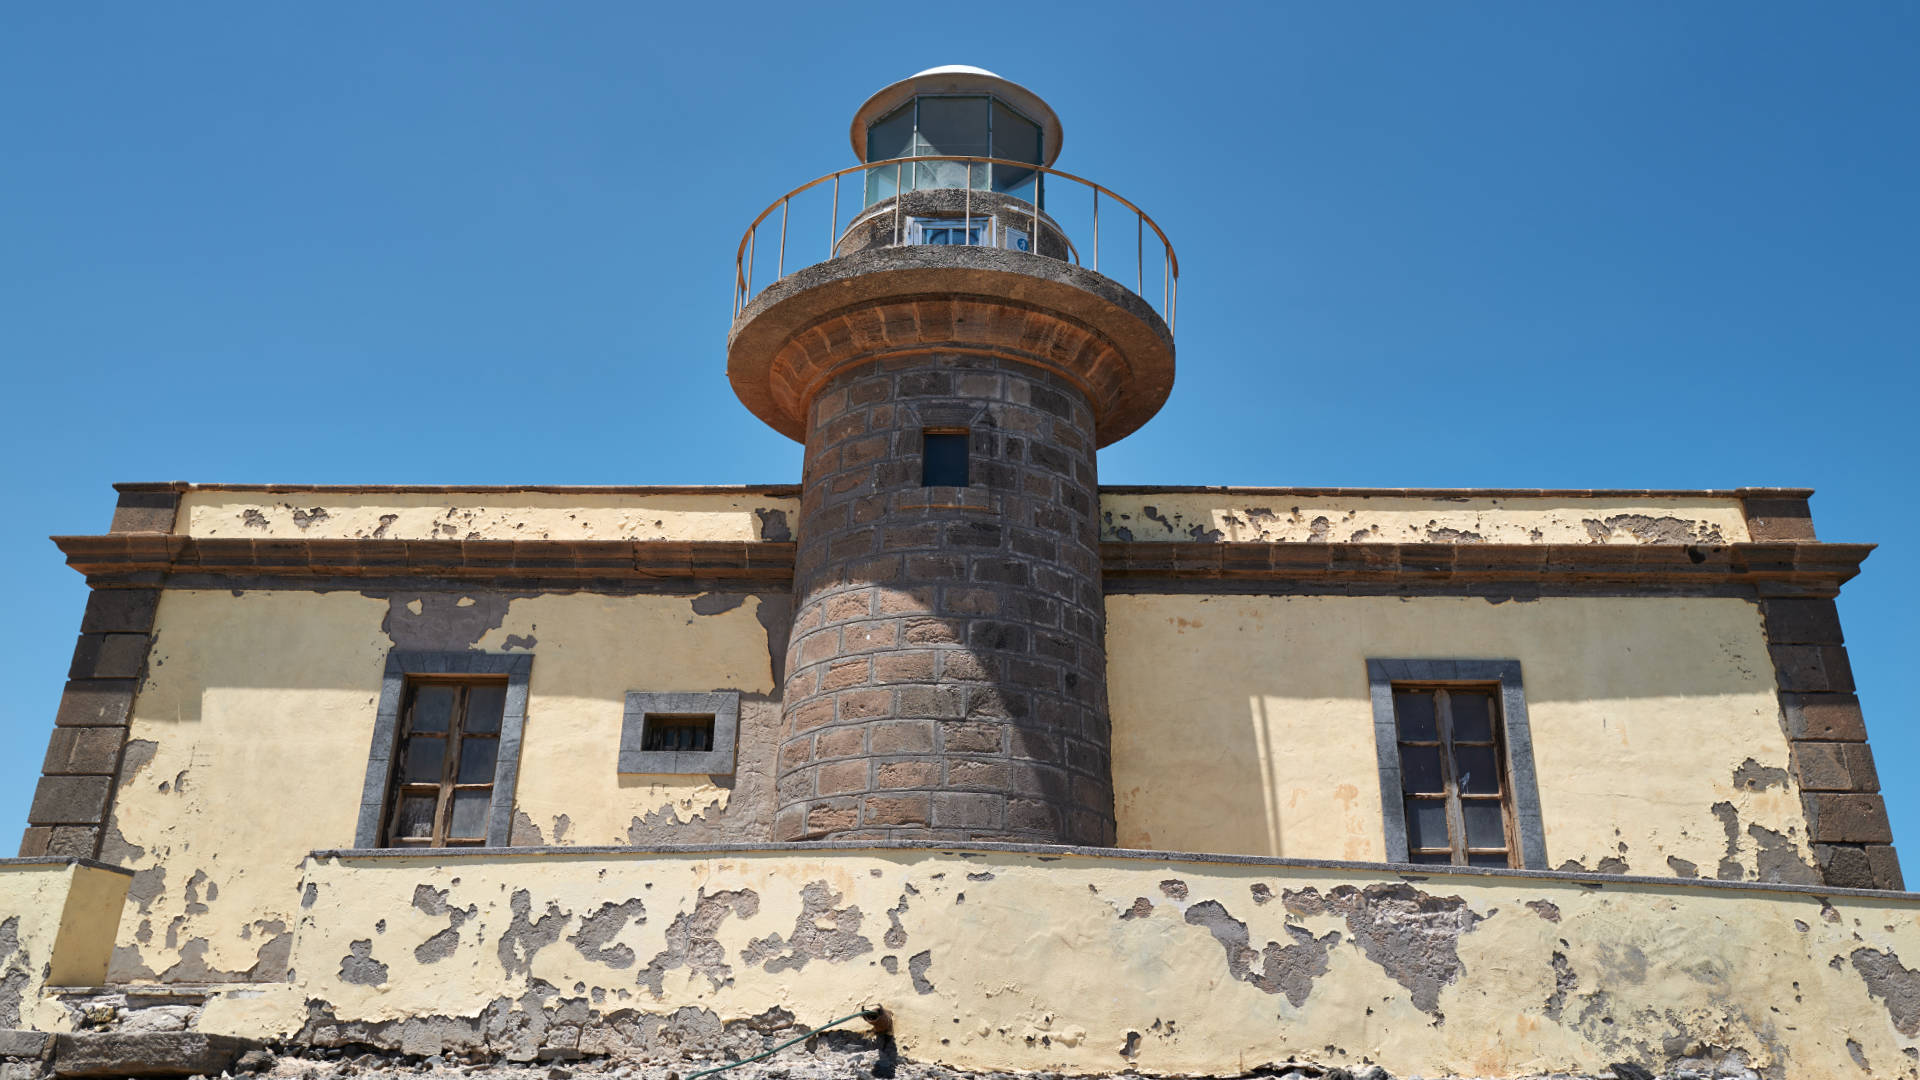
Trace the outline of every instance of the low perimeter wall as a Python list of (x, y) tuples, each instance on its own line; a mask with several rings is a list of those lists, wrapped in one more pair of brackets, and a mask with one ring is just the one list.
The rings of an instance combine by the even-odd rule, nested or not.
[(1284, 1060), (1381, 1065), (1396, 1074), (1505, 1076), (1740, 1054), (1766, 1077), (1910, 1074), (1920, 1025), (1920, 976), (1902, 957), (1920, 958), (1920, 897), (1785, 887), (1517, 872), (1404, 872), (1379, 866), (984, 845), (976, 847), (788, 847), (691, 851), (517, 849), (411, 855), (318, 852), (306, 863), (291, 986), (237, 990), (208, 1003), (203, 1030), (331, 1043), (358, 1042), (416, 1053), (475, 1047), (527, 1058), (544, 1045), (603, 1051), (639, 1041), (656, 1047), (730, 1024), (812, 1026), (877, 1003), (892, 1011), (905, 1058), (981, 1070), (1234, 1074)]
[(121, 911), (132, 877), (131, 871), (71, 858), (0, 859), (0, 1030), (40, 1027), (42, 991), (47, 986), (96, 986), (104, 982)]

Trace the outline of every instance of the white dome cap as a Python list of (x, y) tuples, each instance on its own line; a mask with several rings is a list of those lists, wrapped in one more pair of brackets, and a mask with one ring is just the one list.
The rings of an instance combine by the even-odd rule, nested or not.
[(857, 160), (865, 161), (868, 126), (919, 94), (966, 93), (991, 93), (1041, 125), (1042, 133), (1041, 164), (1049, 166), (1058, 158), (1063, 140), (1063, 128), (1052, 108), (1033, 91), (985, 69), (968, 65), (944, 65), (927, 69), (889, 85), (874, 94), (857, 110), (851, 125), (850, 138)]

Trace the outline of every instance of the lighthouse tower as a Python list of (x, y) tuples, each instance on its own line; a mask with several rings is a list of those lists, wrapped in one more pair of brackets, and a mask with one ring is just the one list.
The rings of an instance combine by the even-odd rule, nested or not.
[[(727, 366), (732, 386), (751, 412), (806, 446), (795, 572), (795, 611), (786, 663), (774, 839), (935, 839), (1110, 845), (1114, 840), (1095, 450), (1136, 430), (1164, 403), (1173, 382), (1177, 264), (1157, 225), (1111, 190), (1051, 168), (1063, 143), (1061, 121), (1038, 95), (989, 71), (960, 66), (930, 69), (881, 89), (856, 112), (850, 135), (859, 164), (778, 199), (743, 240)], [(797, 237), (830, 234), (823, 261), (799, 267)], [(831, 218), (825, 225), (795, 212), (805, 198), (820, 203), (831, 188)]]

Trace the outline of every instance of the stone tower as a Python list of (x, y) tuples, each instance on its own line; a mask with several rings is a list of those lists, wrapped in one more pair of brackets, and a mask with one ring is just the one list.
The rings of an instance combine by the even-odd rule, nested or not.
[[(1142, 248), (1160, 230), (1112, 192), (1049, 169), (1061, 147), (1061, 123), (1033, 92), (976, 67), (927, 70), (877, 92), (855, 115), (851, 139), (862, 166), (844, 172), (859, 194), (845, 199), (836, 173), (829, 259), (789, 273), (787, 233), (798, 192), (776, 203), (744, 241), (739, 301), (729, 340), (729, 380), (750, 411), (806, 446), (777, 791), (776, 839), (940, 839), (1111, 845), (1114, 837), (1095, 450), (1134, 431), (1160, 408), (1173, 384), (1174, 352), (1169, 318), (1178, 271), (1170, 250)], [(1048, 202), (1091, 210), (1089, 236), (1074, 237)], [(1097, 271), (1101, 211), (1108, 216), (1109, 272), (1133, 281), (1133, 289)], [(1158, 279), (1161, 311), (1141, 295), (1151, 267)], [(752, 272), (777, 265), (773, 282), (753, 291)], [(766, 259), (777, 217), (781, 238), (777, 264)]]

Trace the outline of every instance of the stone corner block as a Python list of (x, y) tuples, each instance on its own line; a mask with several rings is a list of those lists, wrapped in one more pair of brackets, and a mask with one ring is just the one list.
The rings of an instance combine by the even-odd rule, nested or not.
[(77, 639), (70, 667), (69, 680), (99, 679), (134, 679), (139, 677), (144, 669), (150, 642), (146, 633), (82, 633)]
[(1755, 495), (1743, 498), (1743, 506), (1751, 539), (1756, 542), (1799, 541), (1815, 541), (1816, 537), (1809, 503), (1806, 498)]
[(42, 770), (45, 775), (113, 775), (117, 770), (125, 729), (117, 727), (56, 727), (51, 734)]
[(34, 825), (102, 824), (109, 799), (111, 776), (44, 776), (39, 780), (29, 812), (29, 823)]
[(1876, 888), (1899, 891), (1905, 891), (1904, 880), (1896, 850), (1892, 845), (1868, 845), (1865, 850), (1872, 872)]
[(1848, 793), (1810, 793), (1807, 798), (1811, 839), (1817, 843), (1842, 844), (1890, 844), (1893, 839), (1882, 796), (1874, 794)]
[(174, 530), (181, 493), (169, 488), (147, 488), (143, 486), (125, 485), (120, 489), (109, 529), (109, 533), (169, 533)]
[(96, 588), (90, 592), (81, 624), (82, 633), (108, 633), (117, 632), (146, 634), (153, 629), (161, 590), (148, 588), (128, 589)]

